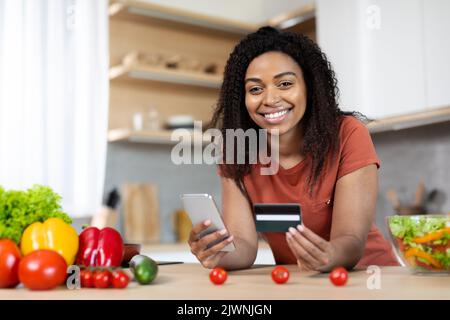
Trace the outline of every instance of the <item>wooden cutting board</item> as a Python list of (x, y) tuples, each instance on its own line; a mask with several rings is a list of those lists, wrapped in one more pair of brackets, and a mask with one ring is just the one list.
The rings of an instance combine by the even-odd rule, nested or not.
[(124, 217), (124, 229), (126, 242), (140, 243), (144, 244), (153, 243), (158, 243), (160, 240), (160, 227), (159, 206), (156, 186), (151, 184), (137, 184), (127, 183), (122, 186)]

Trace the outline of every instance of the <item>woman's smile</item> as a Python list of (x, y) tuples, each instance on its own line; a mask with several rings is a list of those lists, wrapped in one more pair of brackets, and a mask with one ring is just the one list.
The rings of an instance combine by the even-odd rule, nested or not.
[(288, 108), (277, 109), (262, 113), (259, 113), (265, 120), (268, 124), (279, 124), (285, 120), (291, 113), (292, 107)]

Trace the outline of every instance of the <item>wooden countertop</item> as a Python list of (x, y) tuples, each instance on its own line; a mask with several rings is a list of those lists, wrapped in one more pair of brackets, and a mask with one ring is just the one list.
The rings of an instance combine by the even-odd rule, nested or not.
[(141, 286), (133, 282), (125, 289), (88, 289), (70, 290), (63, 287), (49, 291), (38, 292), (30, 291), (21, 287), (14, 289), (0, 289), (0, 299), (162, 299), (167, 300), (198, 299), (275, 299), (412, 299), (450, 299), (450, 276), (422, 276), (410, 274), (406, 268), (398, 267), (385, 267), (381, 269), (381, 290), (368, 290), (367, 285), (367, 279), (371, 276), (364, 270), (350, 272), (349, 281), (345, 287), (335, 287), (328, 281), (328, 274), (301, 273), (296, 266), (288, 266), (291, 272), (291, 277), (288, 283), (283, 285), (277, 285), (273, 283), (270, 276), (273, 266), (256, 266), (251, 269), (239, 271), (230, 272), (227, 282), (221, 286), (216, 286), (210, 283), (207, 270), (202, 268), (199, 264), (179, 264), (160, 266), (158, 278), (151, 285)]

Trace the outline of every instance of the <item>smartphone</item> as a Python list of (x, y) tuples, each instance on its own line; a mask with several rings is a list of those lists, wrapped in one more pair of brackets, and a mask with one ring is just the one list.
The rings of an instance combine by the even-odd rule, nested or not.
[(255, 222), (257, 232), (287, 232), (290, 227), (296, 228), (298, 224), (302, 224), (301, 205), (296, 203), (258, 203), (254, 204)]
[[(211, 225), (205, 230), (200, 233), (199, 236), (201, 238), (209, 234), (219, 230), (226, 229), (224, 222), (212, 196), (208, 194), (182, 194), (181, 198), (184, 208), (188, 215), (193, 225), (199, 224), (207, 220), (211, 220)], [(228, 253), (235, 250), (235, 246), (233, 242), (232, 242), (220, 250)], [(229, 235), (225, 236), (208, 244), (207, 249), (219, 243), (228, 237)]]

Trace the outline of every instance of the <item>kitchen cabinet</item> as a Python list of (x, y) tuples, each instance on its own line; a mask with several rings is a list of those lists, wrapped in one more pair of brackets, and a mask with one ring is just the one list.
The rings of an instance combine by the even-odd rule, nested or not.
[(345, 109), (359, 111), (371, 118), (379, 119), (419, 112), (436, 107), (450, 106), (450, 64), (448, 60), (450, 53), (450, 10), (448, 1), (434, 0), (429, 1), (419, 0), (349, 0), (343, 1), (317, 0), (317, 11), (318, 42), (329, 58), (336, 72), (341, 93), (341, 106)]
[(425, 82), (426, 102), (429, 107), (450, 105), (450, 1), (446, 0), (427, 0), (423, 1), (424, 29), (424, 46)]
[(327, 274), (319, 274), (312, 272), (300, 272), (297, 266), (293, 265), (286, 266), (290, 272), (290, 278), (288, 283), (284, 285), (278, 285), (273, 282), (270, 276), (273, 266), (255, 266), (251, 269), (229, 272), (227, 282), (219, 288), (211, 284), (208, 274), (210, 270), (205, 268), (198, 264), (181, 264), (160, 266), (157, 279), (150, 285), (140, 286), (133, 281), (126, 289), (117, 290), (111, 289), (91, 289), (69, 290), (63, 287), (48, 292), (30, 291), (23, 288), (0, 290), (0, 299), (48, 299), (77, 300), (84, 299), (88, 300), (105, 299), (148, 299), (185, 300), (200, 299), (211, 300), (260, 299), (284, 300), (299, 299), (397, 299), (447, 299), (450, 288), (450, 277), (417, 276), (410, 274), (406, 268), (400, 267), (384, 267), (380, 268), (381, 281), (378, 289), (374, 286), (368, 286), (368, 282), (372, 284), (370, 279), (372, 275), (364, 270), (350, 272), (348, 284), (342, 287), (336, 287), (331, 284)]

